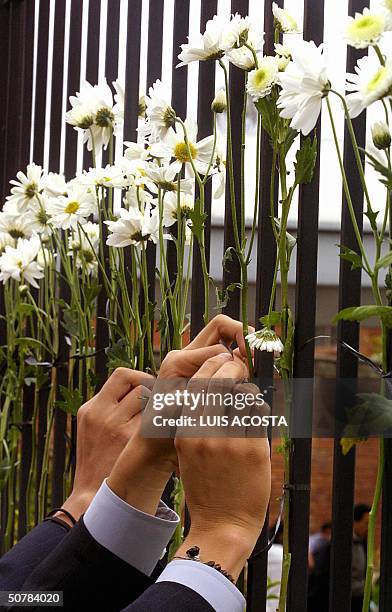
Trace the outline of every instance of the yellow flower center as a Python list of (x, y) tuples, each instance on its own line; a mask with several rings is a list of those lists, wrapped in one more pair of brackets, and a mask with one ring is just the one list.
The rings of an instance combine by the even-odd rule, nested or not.
[(254, 76), (254, 83), (256, 87), (258, 87), (262, 86), (268, 77), (268, 75), (267, 71), (263, 68), (259, 68), (256, 72)]
[(191, 156), (191, 158), (189, 156), (187, 144), (184, 142), (179, 142), (175, 147), (174, 151), (174, 155), (179, 162), (184, 163), (189, 162), (197, 156), (197, 151), (195, 146), (191, 143), (189, 143), (189, 149)]
[(377, 71), (373, 77), (369, 82), (367, 86), (367, 91), (369, 92), (373, 92), (377, 90), (382, 84), (384, 79), (387, 75), (388, 72), (386, 67), (382, 66), (380, 66), (380, 67)]
[(351, 23), (348, 29), (348, 36), (354, 40), (372, 41), (378, 39), (383, 31), (384, 25), (384, 21), (382, 17), (378, 15), (371, 15), (367, 14), (359, 17)]
[(73, 214), (77, 212), (80, 207), (80, 206), (79, 202), (75, 201), (69, 202), (65, 209), (65, 213), (69, 214)]
[(34, 197), (38, 191), (38, 187), (37, 183), (33, 181), (25, 186), (25, 193), (26, 197), (30, 199)]

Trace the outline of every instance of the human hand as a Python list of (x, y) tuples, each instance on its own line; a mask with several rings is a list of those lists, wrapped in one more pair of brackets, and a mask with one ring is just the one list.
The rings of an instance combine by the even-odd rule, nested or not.
[[(184, 543), (177, 552), (177, 556), (184, 556), (187, 549), (192, 546), (199, 546), (201, 560), (207, 562), (212, 560), (219, 564), (236, 579), (241, 571), (255, 544), (263, 526), (270, 493), (270, 467), (269, 446), (267, 438), (207, 438), (176, 437), (175, 445), (188, 508), (191, 516), (191, 527), (190, 532)], [(219, 358), (215, 357), (206, 362), (198, 371), (194, 379), (211, 379), (211, 384), (219, 386), (222, 379), (230, 380), (234, 391), (237, 382), (243, 379), (245, 365), (239, 360), (219, 362)], [(253, 392), (253, 385), (249, 385), (249, 391)], [(242, 392), (247, 384), (242, 383)]]
[[(69, 498), (62, 505), (77, 519), (85, 512), (95, 494), (104, 480), (110, 473), (115, 462), (136, 429), (135, 415), (139, 413), (144, 405), (140, 398), (142, 388), (153, 387), (154, 377), (145, 373), (125, 368), (118, 368), (113, 373), (99, 392), (79, 409), (77, 417), (77, 446), (76, 469), (73, 489)], [(65, 521), (64, 515), (58, 515)]]
[[(235, 342), (236, 342), (242, 356), (247, 357), (246, 345), (245, 343), (243, 326), (242, 322), (233, 319), (223, 314), (219, 314), (210, 321), (205, 327), (184, 350), (191, 350), (216, 344), (222, 339), (229, 347)], [(254, 332), (255, 330), (252, 326), (248, 326), (248, 333)]]

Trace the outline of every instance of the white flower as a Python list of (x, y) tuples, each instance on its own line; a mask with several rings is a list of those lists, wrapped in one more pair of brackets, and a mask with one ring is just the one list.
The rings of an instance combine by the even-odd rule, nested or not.
[(224, 88), (220, 88), (216, 93), (213, 101), (211, 105), (211, 108), (212, 112), (219, 114), (225, 112), (225, 111), (227, 107), (226, 92)]
[[(232, 64), (241, 69), (248, 71), (255, 69), (255, 62), (254, 55), (250, 49), (246, 46), (242, 46), (239, 48), (235, 48), (226, 52), (226, 56)], [(257, 55), (262, 50), (264, 42), (264, 31), (260, 34), (253, 29), (250, 29), (248, 37), (248, 45), (252, 46)]]
[(46, 197), (41, 197), (40, 203), (35, 205), (24, 215), (24, 222), (29, 225), (31, 231), (41, 236), (42, 239), (46, 239), (52, 234), (51, 219), (50, 215), (48, 212), (48, 198)]
[(43, 172), (41, 166), (32, 163), (27, 166), (26, 173), (19, 171), (16, 176), (17, 180), (11, 180), (10, 184), (14, 186), (11, 189), (11, 195), (6, 198), (8, 202), (15, 204), (20, 211), (25, 211), (32, 202), (36, 201), (42, 190), (43, 186), (42, 176)]
[(41, 247), (40, 239), (35, 235), (29, 240), (23, 239), (19, 239), (16, 247), (6, 246), (4, 252), (0, 257), (0, 280), (4, 283), (10, 278), (19, 281), (26, 281), (36, 288), (40, 287), (36, 280), (44, 277), (41, 266), (35, 260)]
[(262, 351), (281, 353), (284, 348), (283, 344), (280, 339), (274, 331), (269, 328), (264, 328), (262, 329), (247, 335), (245, 338), (247, 341), (251, 349), (256, 349)]
[(350, 45), (356, 48), (365, 48), (371, 45), (376, 45), (380, 40), (383, 33), (391, 28), (386, 15), (379, 13), (375, 13), (369, 10), (369, 8), (365, 8), (363, 13), (355, 13), (355, 17), (349, 17), (346, 29), (346, 37)]
[(48, 196), (53, 197), (57, 197), (61, 195), (66, 195), (68, 190), (67, 182), (66, 181), (64, 175), (51, 172), (43, 178), (43, 185), (44, 191)]
[(232, 16), (229, 22), (224, 23), (222, 30), (221, 37), (220, 48), (226, 52), (236, 48), (240, 48), (248, 41), (248, 37), (251, 24), (248, 16), (243, 18), (237, 13)]
[[(178, 221), (178, 212), (180, 212), (180, 216), (183, 219), (189, 219), (189, 214), (194, 208), (194, 197), (191, 195), (180, 193), (179, 203), (177, 193), (170, 192), (165, 195), (163, 206), (163, 225), (168, 228)], [(178, 209), (179, 206), (180, 211)]]
[(297, 23), (295, 19), (285, 10), (281, 8), (273, 1), (272, 8), (275, 24), (281, 32), (286, 33), (299, 33), (300, 31)]
[(212, 20), (207, 21), (205, 33), (197, 35), (191, 43), (181, 45), (182, 50), (178, 57), (181, 61), (178, 67), (186, 65), (193, 61), (205, 61), (211, 59), (219, 59), (224, 56), (224, 51), (222, 47), (222, 36), (224, 29), (227, 25), (228, 21), (219, 15), (215, 15)]
[(74, 184), (67, 196), (61, 196), (56, 199), (50, 199), (48, 206), (48, 211), (51, 216), (51, 222), (55, 227), (63, 229), (76, 228), (78, 223), (82, 224), (86, 222), (86, 218), (96, 210), (96, 200), (94, 195), (91, 190), (87, 189), (80, 185)]
[(118, 187), (122, 188), (124, 185), (124, 179), (122, 169), (115, 166), (108, 165), (104, 168), (90, 168), (89, 171), (84, 171), (78, 178), (79, 182), (84, 185), (89, 185), (97, 187)]
[(8, 235), (15, 241), (21, 238), (30, 238), (33, 232), (34, 226), (34, 222), (32, 223), (31, 219), (25, 214), (21, 214), (17, 212), (12, 213), (12, 212), (5, 211), (0, 213), (0, 232)]
[(99, 246), (99, 241), (100, 233), (98, 224), (89, 221), (82, 226), (78, 227), (76, 231), (69, 238), (68, 244), (69, 248), (68, 255), (75, 258), (76, 267), (79, 269), (84, 269), (89, 273), (95, 274), (98, 269), (98, 263), (97, 254)]
[(124, 155), (125, 158), (132, 161), (142, 159), (140, 160), (146, 161), (150, 156), (150, 151), (141, 144), (129, 141), (126, 141), (123, 143), (125, 148)]
[(112, 91), (104, 78), (99, 84), (93, 86), (87, 82), (82, 83), (80, 92), (70, 98), (72, 109), (66, 113), (66, 121), (72, 125), (78, 130), (82, 130), (84, 134), (84, 142), (87, 142), (87, 147), (89, 150), (101, 148), (102, 146), (107, 147), (112, 133), (121, 122), (123, 117), (123, 92), (121, 87), (118, 82), (113, 83), (116, 92), (114, 104)]
[[(151, 162), (145, 165), (145, 175), (154, 183), (154, 188), (149, 187), (153, 193), (158, 193), (159, 189), (170, 192), (176, 191), (178, 187), (178, 182), (176, 179), (177, 172), (173, 166), (160, 165)], [(179, 187), (181, 192), (189, 194), (193, 194), (194, 182), (192, 179), (180, 179)]]
[(279, 63), (277, 57), (266, 56), (259, 59), (259, 63), (258, 67), (249, 73), (247, 84), (247, 91), (254, 101), (264, 97), (270, 94), (273, 86), (277, 83), (279, 72)]
[(151, 134), (154, 140), (158, 140), (164, 138), (169, 128), (175, 126), (176, 113), (169, 102), (170, 98), (170, 94), (166, 86), (158, 79), (149, 89), (149, 95), (145, 97), (146, 107), (146, 116), (151, 128)]
[(48, 248), (44, 247), (42, 247), (38, 252), (36, 260), (39, 266), (43, 269), (47, 266), (51, 265), (53, 261), (53, 254)]
[(115, 247), (120, 248), (132, 245), (140, 245), (150, 240), (156, 244), (158, 240), (159, 224), (156, 208), (152, 213), (148, 204), (145, 208), (144, 213), (134, 207), (128, 210), (124, 209), (119, 209), (120, 218), (115, 221), (105, 221), (111, 234), (108, 236), (106, 244)]
[(196, 169), (196, 170), (202, 174), (206, 172), (213, 150), (213, 143), (214, 139), (212, 135), (205, 138), (197, 143), (197, 124), (192, 120), (186, 118), (185, 123), (188, 139), (190, 155), (185, 140), (182, 126), (177, 124), (174, 129), (170, 128), (167, 133), (165, 140), (160, 144), (161, 148), (165, 149), (175, 160), (171, 165), (176, 173), (180, 172), (184, 164), (191, 172), (191, 159)]
[(301, 41), (292, 48), (292, 60), (284, 72), (279, 73), (279, 81), (282, 88), (277, 104), (281, 111), (280, 116), (287, 119), (292, 119), (291, 127), (300, 131), (306, 136), (316, 125), (321, 109), (322, 99), (326, 96), (330, 88), (330, 84), (327, 75), (327, 63), (323, 45), (317, 47), (313, 41)]
[(354, 118), (358, 116), (362, 111), (376, 101), (391, 95), (392, 89), (392, 61), (388, 59), (385, 66), (381, 66), (376, 56), (373, 54), (359, 59), (355, 68), (355, 74), (348, 73), (346, 87), (347, 91), (352, 92), (346, 98), (350, 116)]
[(2, 253), (7, 245), (14, 247), (16, 240), (11, 237), (9, 233), (6, 233), (2, 231), (0, 231), (0, 253)]
[(371, 129), (373, 142), (374, 145), (377, 149), (382, 150), (388, 149), (391, 145), (391, 133), (389, 128), (387, 124), (381, 121), (374, 123)]

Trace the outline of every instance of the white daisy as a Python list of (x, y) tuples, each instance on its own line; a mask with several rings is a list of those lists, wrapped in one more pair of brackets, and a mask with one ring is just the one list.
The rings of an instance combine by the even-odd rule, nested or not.
[(14, 238), (11, 237), (9, 233), (6, 233), (2, 231), (0, 231), (0, 254), (4, 251), (6, 246), (8, 245), (14, 247), (16, 242)]
[(40, 194), (43, 188), (43, 183), (42, 176), (43, 172), (42, 168), (34, 163), (32, 163), (27, 166), (26, 173), (19, 171), (16, 176), (17, 180), (13, 179), (9, 183), (14, 186), (11, 189), (11, 195), (6, 198), (7, 201), (17, 206), (20, 211), (26, 210), (32, 202), (36, 201)]
[(81, 186), (74, 184), (67, 196), (61, 196), (56, 199), (50, 199), (47, 210), (51, 217), (51, 222), (54, 227), (63, 229), (76, 228), (78, 223), (85, 224), (88, 216), (96, 211), (96, 201), (95, 196), (92, 191)]
[(251, 25), (249, 17), (242, 17), (238, 12), (237, 14), (232, 15), (230, 21), (225, 23), (222, 30), (221, 37), (220, 46), (225, 52), (242, 47), (247, 42)]
[(330, 84), (327, 75), (327, 61), (322, 44), (318, 48), (313, 41), (300, 41), (292, 48), (292, 59), (284, 72), (279, 73), (279, 82), (282, 89), (276, 106), (281, 109), (280, 116), (287, 119), (292, 119), (291, 127), (300, 131), (306, 136), (316, 125), (321, 109), (322, 99), (327, 95), (330, 88)]
[(26, 214), (14, 213), (5, 211), (0, 213), (0, 232), (8, 235), (15, 241), (21, 238), (30, 238), (33, 232), (34, 224), (29, 216)]
[(288, 47), (279, 43), (275, 43), (274, 47), (276, 55), (279, 61), (279, 71), (283, 73), (292, 59), (291, 48)]
[(383, 33), (391, 28), (386, 15), (370, 11), (369, 8), (365, 8), (363, 13), (355, 13), (355, 17), (349, 17), (346, 29), (346, 37), (349, 44), (356, 48), (364, 48), (378, 44)]
[[(230, 62), (237, 67), (244, 70), (249, 71), (255, 69), (255, 60), (252, 52), (247, 46), (241, 46), (240, 48), (236, 48), (226, 52), (226, 56)], [(248, 44), (252, 46), (257, 55), (262, 50), (264, 42), (264, 32), (260, 35), (251, 29), (248, 38)]]
[(227, 107), (226, 92), (224, 88), (220, 88), (216, 93), (213, 101), (211, 104), (211, 111), (217, 114), (220, 114), (226, 111)]
[(392, 60), (387, 60), (385, 66), (381, 66), (376, 56), (377, 55), (373, 54), (359, 59), (355, 68), (355, 74), (347, 74), (346, 90), (350, 92), (346, 98), (350, 116), (354, 118), (358, 116), (362, 111), (376, 101), (386, 97), (390, 97), (392, 92)]
[(97, 255), (99, 247), (99, 237), (100, 239), (99, 225), (90, 221), (82, 226), (77, 228), (69, 238), (68, 243), (69, 248), (68, 255), (75, 258), (75, 263), (77, 268), (86, 270), (89, 273), (96, 274), (98, 270), (98, 262)]
[(274, 2), (272, 4), (272, 8), (275, 24), (275, 25), (281, 32), (286, 33), (299, 33), (300, 30), (296, 21), (287, 11), (281, 8)]
[(108, 165), (104, 168), (90, 168), (89, 171), (85, 171), (77, 177), (79, 182), (84, 185), (89, 185), (97, 187), (118, 187), (122, 188), (124, 185), (124, 175), (120, 167)]
[(251, 349), (256, 349), (262, 351), (280, 353), (283, 351), (284, 347), (282, 342), (275, 332), (269, 328), (264, 328), (262, 329), (247, 335), (245, 338), (247, 341)]
[(41, 248), (38, 252), (36, 260), (39, 266), (43, 269), (46, 267), (48, 267), (52, 265), (54, 255), (53, 254), (49, 249), (45, 247), (41, 247)]
[(41, 266), (37, 263), (36, 258), (41, 247), (41, 243), (39, 237), (35, 235), (30, 239), (19, 239), (16, 247), (6, 246), (4, 252), (0, 257), (0, 280), (4, 283), (10, 278), (19, 281), (27, 282), (37, 289), (39, 286), (36, 280), (44, 277)]
[(273, 86), (277, 83), (279, 72), (279, 62), (277, 58), (272, 56), (264, 56), (259, 61), (258, 67), (249, 73), (247, 84), (247, 91), (254, 101), (256, 101), (270, 94)]
[(219, 15), (215, 15), (212, 19), (207, 22), (204, 34), (199, 34), (189, 43), (181, 45), (182, 50), (178, 57), (180, 60), (178, 67), (186, 65), (194, 61), (205, 61), (211, 59), (219, 59), (223, 57), (224, 53), (222, 46), (222, 35), (225, 27), (227, 26), (228, 20)]
[(391, 133), (389, 128), (387, 124), (381, 121), (374, 123), (371, 129), (373, 143), (375, 147), (379, 150), (384, 150), (388, 149), (391, 145)]
[[(178, 203), (178, 193), (170, 192), (165, 195), (163, 205), (163, 225), (168, 228), (178, 221), (178, 215), (179, 211), (181, 219), (189, 219), (189, 214), (194, 208), (194, 197), (191, 195), (180, 193), (180, 198)], [(179, 205), (180, 211), (177, 209)]]
[(146, 107), (146, 116), (151, 128), (151, 134), (154, 140), (159, 140), (165, 137), (167, 130), (175, 125), (176, 113), (169, 102), (170, 98), (170, 93), (165, 85), (158, 79), (149, 89), (149, 95), (145, 97)]
[(191, 159), (197, 171), (202, 174), (206, 172), (213, 150), (213, 145), (214, 139), (212, 135), (205, 138), (198, 142), (197, 137), (198, 126), (193, 120), (186, 119), (184, 123), (186, 128), (188, 140), (190, 155), (189, 154), (187, 145), (185, 141), (182, 125), (176, 124), (175, 129), (171, 128), (168, 131), (165, 139), (160, 145), (174, 160), (171, 165), (175, 172), (179, 173), (184, 165), (192, 173)]
[(65, 179), (64, 175), (56, 173), (51, 172), (43, 178), (43, 185), (44, 191), (48, 196), (53, 197), (57, 197), (61, 195), (66, 195), (68, 190), (67, 183)]
[[(161, 165), (151, 162), (146, 164), (145, 171), (146, 176), (153, 182), (154, 186), (151, 190), (154, 193), (158, 193), (159, 189), (170, 192), (176, 191), (178, 187), (177, 173), (173, 166)], [(194, 185), (194, 181), (191, 179), (180, 179), (180, 191), (184, 193), (191, 194), (193, 193)]]
[(151, 212), (150, 208), (147, 204), (143, 214), (136, 206), (127, 210), (121, 208), (119, 212), (120, 218), (115, 221), (105, 221), (111, 234), (107, 238), (106, 244), (118, 248), (122, 248), (130, 245), (134, 245), (138, 246), (150, 240), (155, 243), (158, 243), (159, 223), (156, 208)]

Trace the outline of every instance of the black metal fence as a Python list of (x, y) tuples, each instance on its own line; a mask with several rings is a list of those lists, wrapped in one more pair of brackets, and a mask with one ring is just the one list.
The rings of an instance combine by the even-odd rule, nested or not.
[[(50, 121), (50, 139), (47, 170), (59, 172), (61, 131), (63, 126), (62, 95), (65, 81), (68, 96), (79, 90), (82, 52), (82, 17), (87, 3), (80, 0), (11, 0), (0, 3), (0, 56), (3, 60), (0, 75), (0, 165), (2, 202), (7, 192), (9, 180), (32, 159), (40, 165), (44, 162), (45, 126)], [(334, 450), (333, 495), (333, 528), (331, 560), (330, 612), (350, 612), (352, 516), (355, 478), (355, 448), (344, 457), (337, 439)], [(296, 346), (300, 347), (315, 334), (318, 234), (319, 164), (313, 182), (301, 188), (299, 199), (295, 305), (296, 319)], [(287, 609), (291, 612), (306, 611), (311, 461), (311, 439), (296, 439), (292, 451), (290, 535), (292, 558)], [(269, 206), (262, 197), (269, 189), (272, 162), (268, 136), (264, 133), (262, 143), (261, 203), (258, 224), (262, 240), (258, 240), (255, 321), (267, 310), (271, 287), (276, 244), (271, 229)], [(123, 140), (135, 140), (138, 114), (143, 0), (128, 0), (125, 79), (126, 111)], [(392, 612), (392, 443), (386, 440), (387, 454), (382, 516), (380, 612)], [(174, 0), (172, 83), (173, 87), (173, 104), (179, 114), (185, 116), (187, 103), (188, 69), (176, 70), (176, 48), (188, 35), (191, 0)], [(148, 24), (147, 87), (161, 77), (163, 40), (164, 0), (149, 0), (150, 18)], [(87, 22), (86, 79), (93, 83), (98, 81), (100, 40), (101, 0), (89, 0)], [(215, 69), (213, 63), (204, 62), (199, 66), (197, 118), (200, 138), (211, 133), (210, 105), (215, 89)], [(105, 75), (109, 82), (117, 78), (119, 56), (120, 0), (107, 0)], [(263, 554), (251, 561), (248, 570), (247, 604), (250, 612), (264, 609), (266, 593), (267, 555)], [(58, 410), (54, 431), (53, 503), (58, 506), (62, 500), (62, 480), (65, 458), (66, 415)], [(342, 260), (340, 266), (339, 291), (339, 308), (360, 304), (361, 272), (351, 272), (349, 263)], [(304, 37), (318, 43), (323, 40), (324, 0), (304, 0)], [(194, 254), (191, 306), (191, 334), (195, 335), (202, 326), (203, 283), (200, 274), (199, 252), (196, 247)], [(69, 178), (75, 173), (77, 164), (77, 135), (70, 125), (65, 130), (65, 174)], [(233, 98), (234, 139), (240, 130), (243, 86), (236, 71), (232, 71), (230, 85)], [(312, 377), (314, 370), (314, 344), (309, 342), (304, 349), (296, 353), (295, 376)], [(338, 349), (336, 376), (354, 378), (357, 373), (357, 360)], [(354, 347), (358, 347), (359, 328), (357, 323), (340, 322), (337, 335)], [(355, 249), (355, 239), (346, 206), (342, 205), (341, 243)], [(28, 470), (31, 408), (27, 394), (22, 458)], [(351, 178), (351, 190), (359, 225), (362, 226), (363, 195), (358, 180)], [(273, 51), (273, 20), (270, 1), (265, 3), (266, 53)], [(217, 0), (201, 0), (200, 30), (217, 11)], [(47, 107), (47, 51), (49, 36), (53, 36), (53, 56), (51, 76), (51, 105)], [(272, 361), (263, 353), (258, 356), (257, 373), (265, 378), (272, 373)], [(225, 206), (225, 248), (233, 242), (229, 206)], [(366, 118), (363, 114), (355, 123), (359, 144), (365, 142)], [(25, 533), (22, 477), (20, 484), (19, 537)], [(248, 13), (248, 0), (231, 0), (231, 12)], [(345, 146), (345, 160), (349, 177), (355, 177), (351, 147)], [(239, 316), (239, 297), (234, 293), (226, 309), (231, 316)], [(349, 15), (368, 6), (367, 0), (349, 0)], [(351, 71), (359, 54), (349, 47), (347, 66)], [(223, 280), (228, 283), (238, 279), (239, 271), (232, 267)], [(257, 545), (259, 550), (265, 546), (268, 532), (266, 527)], [(150, 253), (150, 279), (154, 278), (155, 252)], [(208, 254), (210, 245), (210, 214), (205, 234)], [(98, 345), (106, 346), (105, 329), (98, 333)], [(45, 414), (39, 414), (39, 429), (45, 433)], [(30, 152), (32, 112), (34, 119), (34, 141)], [(64, 44), (68, 42), (68, 62), (64, 63)], [(97, 360), (97, 368), (104, 372), (105, 360)], [(39, 440), (38, 454), (42, 457), (43, 439)], [(50, 27), (50, 11), (54, 11), (52, 33)], [(69, 15), (70, 28), (66, 31), (66, 10)], [(84, 165), (89, 166), (89, 156), (84, 152)], [(207, 214), (211, 205), (210, 193), (207, 199)], [(66, 357), (67, 348), (64, 341), (61, 349)], [(34, 48), (38, 59), (34, 65)], [(317, 128), (320, 143), (320, 122)], [(234, 167), (241, 162), (236, 157)]]

